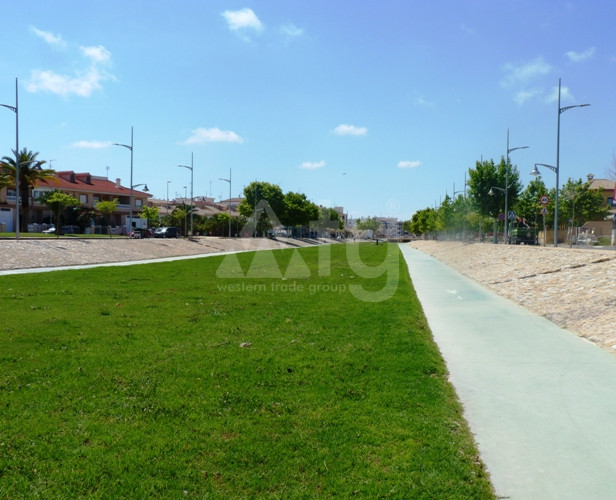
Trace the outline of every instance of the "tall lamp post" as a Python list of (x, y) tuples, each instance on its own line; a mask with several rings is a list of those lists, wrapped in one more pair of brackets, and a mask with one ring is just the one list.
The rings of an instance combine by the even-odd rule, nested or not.
[(509, 159), (509, 153), (521, 149), (526, 149), (530, 146), (524, 146), (512, 148), (509, 147), (509, 128), (507, 131), (507, 148), (506, 167), (505, 171), (506, 175), (505, 186), (505, 229), (504, 233), (505, 237), (505, 243), (508, 244), (508, 226), (509, 222), (508, 207), (508, 196), (509, 186), (508, 181)]
[(558, 108), (557, 131), (557, 140), (556, 163), (555, 169), (556, 177), (555, 206), (554, 235), (554, 247), (558, 246), (558, 216), (559, 172), (559, 160), (560, 138), (560, 115), (567, 110), (578, 107), (586, 107), (591, 105), (589, 104), (574, 105), (563, 107), (561, 107), (561, 80), (559, 77), (558, 98)]
[(186, 168), (190, 170), (191, 172), (191, 199), (190, 226), (190, 235), (192, 238), (193, 234), (193, 153), (191, 153), (191, 166), (183, 165), (178, 165), (178, 167)]
[(229, 183), (229, 198), (228, 202), (229, 222), (229, 237), (231, 237), (231, 180), (232, 178), (231, 174), (232, 172), (230, 168), (230, 170), (229, 179), (220, 178), (218, 179)]
[(19, 152), (19, 124), (18, 101), (18, 80), (16, 77), (15, 92), (16, 97), (14, 106), (4, 104), (0, 104), (0, 106), (7, 108), (14, 112), (16, 116), (16, 148), (15, 152), (16, 158), (16, 170), (15, 174), (16, 184), (16, 239), (20, 239), (20, 211), (19, 180), (20, 171)]
[(133, 126), (131, 126), (131, 141), (130, 146), (125, 144), (117, 143), (113, 143), (113, 145), (122, 147), (126, 148), (130, 150), (130, 191), (129, 204), (130, 202), (129, 211), (129, 217), (127, 225), (127, 231), (129, 235), (132, 227), (133, 209)]

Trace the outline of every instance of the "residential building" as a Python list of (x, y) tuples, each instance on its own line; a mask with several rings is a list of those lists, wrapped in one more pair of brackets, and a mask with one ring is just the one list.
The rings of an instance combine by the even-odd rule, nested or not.
[(612, 232), (616, 215), (616, 184), (613, 180), (605, 179), (595, 179), (593, 174), (588, 174), (587, 178), (590, 183), (590, 189), (597, 189), (601, 191), (605, 199), (605, 205), (609, 208), (610, 214), (605, 220), (597, 221), (587, 221), (581, 228), (581, 233), (591, 233), (598, 237), (605, 236), (609, 236)]
[[(117, 198), (118, 203), (116, 212), (112, 215), (110, 221), (106, 221), (109, 225), (124, 228), (128, 226), (130, 209), (131, 189), (121, 185), (121, 180), (111, 181), (105, 177), (92, 175), (88, 173), (76, 173), (72, 171), (58, 171), (53, 178), (47, 181), (40, 181), (32, 191), (30, 198), (31, 207), (29, 224), (37, 225), (52, 221), (52, 214), (46, 206), (38, 201), (38, 198), (46, 192), (57, 190), (72, 195), (84, 206), (94, 208), (99, 201), (112, 201)], [(15, 189), (6, 188), (0, 191), (0, 223), (4, 223), (6, 231), (15, 231), (15, 204), (16, 198)], [(137, 216), (142, 206), (146, 205), (151, 195), (146, 192), (133, 189), (132, 193), (133, 209), (133, 217)]]

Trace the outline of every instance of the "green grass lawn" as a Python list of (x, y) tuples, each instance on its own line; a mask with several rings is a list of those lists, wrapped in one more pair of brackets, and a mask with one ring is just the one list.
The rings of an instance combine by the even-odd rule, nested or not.
[[(82, 495), (109, 498), (184, 497), (236, 498), (243, 497), (296, 498), (300, 497), (495, 498), (447, 375), (445, 365), (432, 339), (397, 246), (361, 244), (267, 252), (276, 259), (250, 267), (254, 253), (238, 254), (237, 277), (219, 278), (223, 256), (176, 262), (0, 277), (0, 498), (74, 498)], [(243, 278), (243, 273), (260, 270), (267, 277), (267, 265), (279, 268), (288, 278)], [(300, 278), (289, 277), (298, 262), (306, 264), (311, 276)], [(367, 301), (389, 286), (384, 301)], [(394, 289), (387, 275), (397, 277)]]

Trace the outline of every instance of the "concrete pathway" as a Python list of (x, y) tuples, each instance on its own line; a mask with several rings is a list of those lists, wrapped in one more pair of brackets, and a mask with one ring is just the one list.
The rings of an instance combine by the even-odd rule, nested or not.
[(463, 405), (466, 417), (499, 497), (517, 499), (616, 499), (616, 357), (548, 321), (493, 293), (429, 256), (403, 244), (401, 249), (408, 265), (411, 278), (435, 339), (448, 366), (450, 378)]

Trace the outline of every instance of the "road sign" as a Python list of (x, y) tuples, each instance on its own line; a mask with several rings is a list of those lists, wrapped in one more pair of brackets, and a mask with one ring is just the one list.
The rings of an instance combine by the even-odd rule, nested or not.
[(550, 202), (550, 198), (546, 195), (544, 195), (540, 197), (540, 202), (542, 205), (546, 205)]
[(502, 221), (505, 220), (505, 216), (504, 213), (499, 213), (498, 219)]
[(545, 215), (549, 212), (548, 211), (546, 207), (544, 207), (542, 208), (540, 213), (543, 215)]
[(508, 219), (511, 220), (515, 219), (516, 215), (514, 211), (509, 211), (508, 214)]

